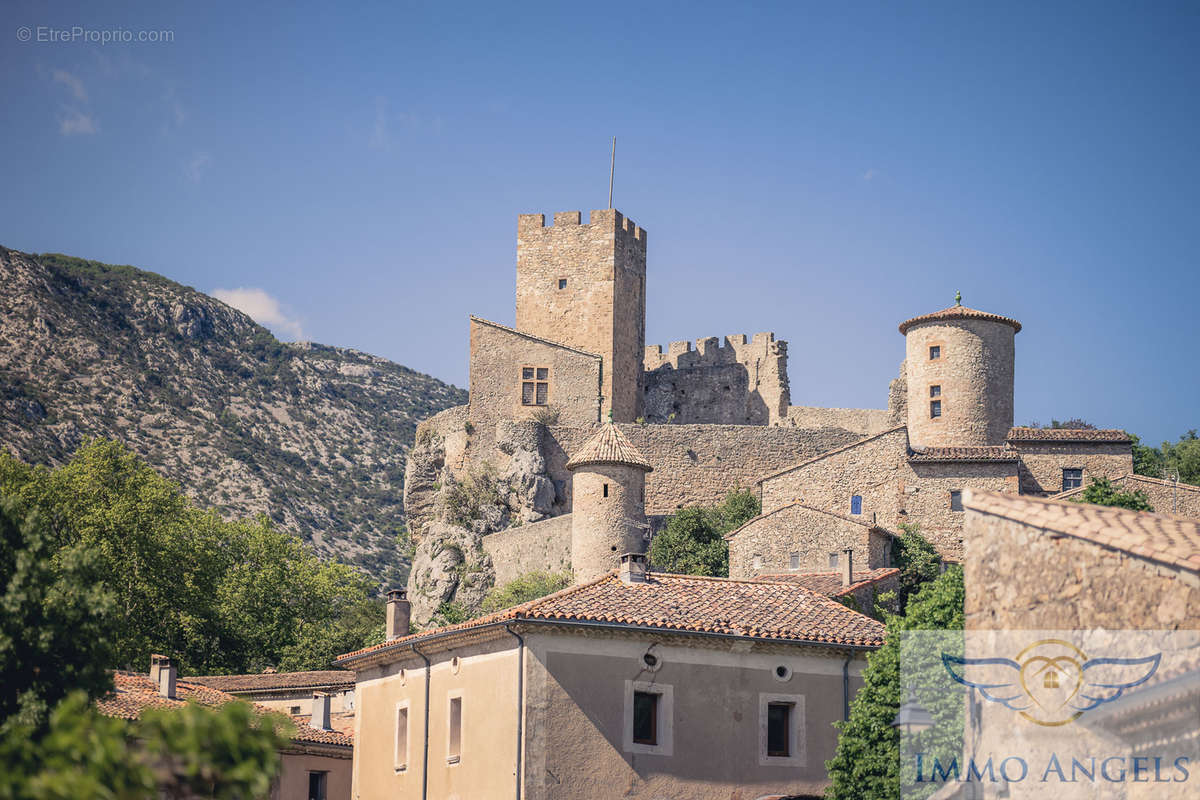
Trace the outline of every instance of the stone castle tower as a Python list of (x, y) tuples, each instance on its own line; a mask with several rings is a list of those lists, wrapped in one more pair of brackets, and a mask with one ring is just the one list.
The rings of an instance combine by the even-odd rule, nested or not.
[(601, 414), (610, 412), (616, 422), (631, 422), (643, 414), (643, 360), (645, 341), (646, 232), (614, 209), (592, 210), (589, 222), (582, 225), (580, 211), (555, 213), (553, 227), (546, 227), (543, 214), (522, 214), (518, 220), (516, 303), (516, 330), (598, 355), (603, 359), (601, 381)]
[(939, 447), (999, 446), (1004, 444), (1014, 419), (1014, 338), (1022, 325), (1014, 319), (957, 305), (949, 308), (907, 320), (898, 327), (906, 340), (907, 426), (910, 445), (915, 448)]
[(572, 473), (571, 561), (576, 582), (582, 582), (618, 567), (623, 554), (645, 552), (645, 475), (653, 469), (646, 459), (610, 419), (565, 465)]

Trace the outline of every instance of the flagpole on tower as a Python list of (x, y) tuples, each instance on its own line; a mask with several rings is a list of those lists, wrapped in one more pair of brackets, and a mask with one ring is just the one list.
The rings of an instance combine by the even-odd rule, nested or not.
[(610, 166), (610, 180), (608, 204), (609, 209), (613, 208), (612, 198), (613, 194), (613, 180), (615, 169), (615, 151), (616, 139), (615, 135), (612, 139), (612, 152)]

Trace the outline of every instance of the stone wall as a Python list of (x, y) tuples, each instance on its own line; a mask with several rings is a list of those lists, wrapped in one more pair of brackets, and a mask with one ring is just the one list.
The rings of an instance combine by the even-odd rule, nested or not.
[(483, 550), (490, 556), (495, 573), (495, 586), (502, 586), (529, 572), (540, 571), (553, 573), (570, 572), (571, 532), (571, 514), (566, 514), (539, 522), (522, 525), (487, 535), (482, 540)]
[(897, 422), (889, 409), (865, 409), (831, 408), (800, 406), (789, 406), (782, 424), (802, 428), (838, 427), (866, 436), (873, 436), (896, 426)]
[(782, 473), (769, 476), (762, 481), (761, 493), (764, 513), (795, 502), (844, 514), (850, 513), (852, 496), (861, 496), (862, 517), (894, 531), (903, 523), (919, 523), (922, 534), (947, 558), (961, 559), (962, 512), (951, 510), (950, 491), (971, 488), (1017, 493), (1017, 463), (956, 461), (933, 463), (911, 463), (908, 458), (908, 443), (905, 428), (897, 428), (853, 445), (836, 450)]
[[(1156, 513), (1177, 515), (1200, 520), (1200, 486), (1196, 486), (1139, 475), (1125, 475), (1111, 480), (1115, 486), (1127, 492), (1140, 491), (1145, 495)], [(1066, 500), (1078, 498), (1086, 486), (1085, 482), (1085, 487), (1056, 495), (1052, 498)]]
[(966, 627), (970, 629), (1119, 630), (1167, 630), (1200, 628), (1200, 576), (1120, 550), (993, 514), (968, 509), (965, 530), (964, 566)]
[(555, 213), (553, 227), (546, 227), (543, 214), (522, 214), (518, 220), (516, 300), (516, 330), (598, 355), (603, 359), (604, 412), (611, 408), (617, 421), (632, 421), (641, 414), (645, 308), (646, 232), (619, 212), (611, 209), (591, 211), (589, 223), (581, 224), (580, 211)]
[[(618, 426), (654, 468), (646, 477), (646, 514), (672, 514), (680, 507), (699, 504), (712, 505), (720, 502), (730, 490), (740, 487), (750, 489), (765, 474), (858, 439), (858, 435), (839, 429), (812, 430), (762, 426), (625, 424)], [(550, 429), (544, 453), (548, 471), (560, 493), (567, 497), (566, 506), (570, 507), (570, 473), (565, 469), (566, 460), (595, 432), (595, 428), (555, 426)]]
[[(744, 335), (699, 339), (695, 351), (689, 341), (671, 342), (665, 353), (660, 345), (646, 347), (643, 360), (645, 388), (644, 416), (647, 422), (689, 424), (715, 423), (741, 425), (776, 425), (787, 411), (790, 396), (787, 371), (787, 342), (775, 340), (773, 333), (757, 333), (749, 342)], [(816, 425), (801, 425), (797, 427), (824, 427)]]
[[(825, 572), (836, 568), (830, 561), (830, 556), (848, 548), (853, 549), (853, 562), (859, 570), (891, 566), (891, 536), (884, 531), (872, 531), (870, 523), (847, 519), (842, 516), (799, 505), (790, 505), (752, 519), (728, 537), (730, 578), (752, 578), (761, 573), (810, 572)], [(798, 566), (793, 569), (790, 558), (793, 553), (798, 555)]]
[[(600, 420), (599, 402), (602, 366), (598, 356), (531, 336), (472, 316), (470, 323), (470, 380), (469, 417), (473, 427), (482, 438), (472, 443), (486, 449), (486, 440), (492, 436), (497, 424), (504, 420), (525, 419), (548, 410), (557, 411), (559, 423), (567, 425), (591, 425)], [(549, 389), (547, 406), (523, 405), (522, 400), (522, 367), (548, 368)]]
[(1112, 479), (1131, 473), (1133, 469), (1131, 444), (1126, 442), (1070, 442), (1060, 441), (1034, 442), (1015, 440), (1010, 445), (1020, 453), (1021, 462), (1020, 479), (1021, 493), (1039, 495), (1055, 494), (1063, 491), (1062, 469), (1083, 469), (1083, 486), (1087, 486), (1092, 478), (1105, 477)]
[[(907, 425), (913, 447), (1002, 445), (1013, 422), (1014, 358), (1014, 328), (1007, 323), (977, 319), (942, 319), (911, 325), (906, 334)], [(934, 400), (941, 402), (941, 416), (931, 418), (930, 403)], [(929, 359), (932, 346), (941, 348), (938, 359)], [(935, 386), (937, 397), (930, 395)]]

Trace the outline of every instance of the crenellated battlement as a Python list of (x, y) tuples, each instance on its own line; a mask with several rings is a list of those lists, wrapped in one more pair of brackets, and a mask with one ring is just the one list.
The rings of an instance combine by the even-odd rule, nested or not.
[(776, 340), (774, 332), (761, 332), (748, 339), (743, 333), (724, 337), (707, 337), (696, 340), (694, 349), (691, 341), (674, 341), (667, 344), (666, 353), (661, 345), (652, 345), (645, 348), (643, 363), (645, 371), (653, 371), (666, 366), (674, 370), (701, 368), (738, 363), (745, 364), (780, 356), (786, 356), (787, 341)]
[(588, 223), (582, 223), (582, 215), (580, 211), (567, 211), (553, 213), (553, 225), (546, 226), (546, 214), (518, 214), (518, 238), (548, 236), (555, 233), (562, 234), (564, 228), (576, 227), (585, 228), (596, 228), (606, 231), (622, 232), (643, 245), (646, 243), (646, 231), (630, 219), (614, 209), (591, 210)]

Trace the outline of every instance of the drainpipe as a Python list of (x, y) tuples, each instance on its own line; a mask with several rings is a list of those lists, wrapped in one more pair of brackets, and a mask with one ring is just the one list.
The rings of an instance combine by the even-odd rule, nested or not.
[(425, 655), (418, 650), (414, 642), (410, 647), (413, 653), (421, 657), (425, 664), (424, 709), (424, 730), (422, 784), (422, 800), (427, 800), (429, 753), (429, 725), (430, 713), (429, 709), (430, 695), (431, 662)]
[(516, 740), (517, 747), (516, 770), (516, 800), (520, 800), (522, 793), (523, 739), (524, 689), (523, 683), (524, 669), (524, 652), (525, 646), (523, 637), (512, 630), (507, 623), (504, 627), (506, 632), (517, 639), (518, 645), (518, 668), (517, 683), (518, 705)]
[(843, 720), (848, 722), (850, 715), (850, 701), (849, 678), (849, 667), (852, 657), (848, 655), (845, 660), (842, 667), (843, 699)]

